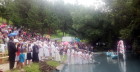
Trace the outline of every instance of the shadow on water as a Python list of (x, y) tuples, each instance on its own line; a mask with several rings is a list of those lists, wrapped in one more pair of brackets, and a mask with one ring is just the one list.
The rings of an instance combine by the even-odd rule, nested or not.
[(110, 59), (112, 58), (105, 56), (107, 55), (101, 54), (98, 54), (94, 55), (95, 62), (96, 61), (100, 62), (96, 64), (89, 64), (75, 65), (66, 65), (62, 71), (60, 72), (140, 72), (140, 60), (138, 59), (137, 59), (131, 58), (133, 57), (129, 54), (127, 55), (127, 59), (125, 60), (122, 59), (121, 54), (119, 58), (120, 59)]

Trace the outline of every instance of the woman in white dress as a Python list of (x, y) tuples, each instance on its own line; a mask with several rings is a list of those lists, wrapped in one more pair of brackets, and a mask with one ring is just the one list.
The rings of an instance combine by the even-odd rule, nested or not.
[(86, 64), (88, 64), (89, 60), (89, 55), (87, 51), (86, 53)]
[(90, 58), (90, 52), (87, 52), (87, 60), (89, 64), (90, 62), (91, 59)]
[(45, 42), (44, 44), (44, 48), (43, 46), (44, 50), (45, 59), (49, 59), (48, 58), (50, 55), (49, 48), (47, 44)]
[(89, 57), (89, 63), (92, 63), (92, 52), (90, 52)]
[(74, 49), (72, 49), (71, 54), (71, 64), (74, 64), (74, 51), (75, 53)]
[(55, 52), (55, 60), (57, 61), (61, 61), (59, 49), (60, 48), (56, 47)]
[(82, 60), (83, 64), (86, 64), (86, 51), (83, 51), (82, 56)]
[(55, 47), (52, 42), (51, 47), (51, 55), (54, 60), (55, 57)]
[(43, 50), (43, 44), (41, 42), (39, 45), (39, 54), (38, 52), (39, 61), (43, 60), (44, 53)]
[(51, 50), (51, 44), (46, 45), (48, 46), (49, 53), (50, 57), (52, 56), (51, 52), (52, 48)]
[(74, 54), (75, 64), (78, 64), (78, 50), (75, 50), (75, 56)]
[(82, 56), (82, 52), (83, 51), (79, 50), (77, 56), (78, 54), (78, 64), (82, 64), (83, 54)]
[(67, 50), (67, 64), (70, 64), (71, 58), (71, 53), (69, 47)]

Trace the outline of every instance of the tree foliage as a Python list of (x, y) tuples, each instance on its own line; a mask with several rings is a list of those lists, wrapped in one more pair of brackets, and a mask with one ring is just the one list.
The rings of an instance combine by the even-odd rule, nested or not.
[(47, 33), (50, 34), (56, 33), (59, 30), (63, 32), (68, 33), (76, 37), (78, 37), (82, 39), (88, 40), (89, 42), (94, 44), (98, 42), (103, 42), (107, 43), (108, 47), (112, 48), (116, 43), (119, 39), (123, 39), (127, 41), (131, 46), (134, 42), (134, 41), (138, 43), (139, 44), (138, 40), (140, 39), (140, 12), (140, 1), (138, 0), (101, 0), (106, 3), (105, 7), (104, 7), (100, 9), (95, 9), (91, 7), (85, 7), (81, 5), (75, 4), (65, 4), (63, 0), (59, 0), (54, 2), (50, 2), (46, 0), (4, 0), (0, 2), (1, 3), (0, 12), (0, 16), (7, 19), (12, 21), (16, 27), (24, 27), (25, 29), (29, 29), (29, 31), (33, 31), (39, 33), (43, 34), (42, 35)]

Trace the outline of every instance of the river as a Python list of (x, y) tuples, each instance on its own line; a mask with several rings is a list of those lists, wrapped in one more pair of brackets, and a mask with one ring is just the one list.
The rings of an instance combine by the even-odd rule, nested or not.
[(103, 53), (98, 53), (94, 55), (94, 58), (96, 62), (92, 64), (88, 64), (76, 65), (65, 65), (64, 69), (60, 72), (140, 72), (140, 59), (135, 59), (131, 57), (133, 56), (129, 55), (127, 56), (126, 60), (124, 60), (120, 57), (119, 59), (112, 59), (109, 57), (108, 57)]

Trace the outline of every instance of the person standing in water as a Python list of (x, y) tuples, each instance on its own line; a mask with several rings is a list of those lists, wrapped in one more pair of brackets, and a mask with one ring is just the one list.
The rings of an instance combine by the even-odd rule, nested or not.
[(68, 48), (67, 51), (67, 63), (70, 64), (71, 59), (71, 55), (70, 48)]
[(77, 54), (78, 58), (78, 64), (82, 64), (83, 54), (82, 56), (82, 51), (80, 49)]
[(74, 59), (74, 55), (75, 53), (74, 49), (72, 49), (71, 54), (71, 64), (74, 64), (75, 63)]

